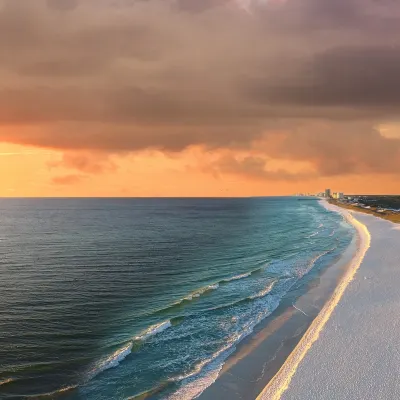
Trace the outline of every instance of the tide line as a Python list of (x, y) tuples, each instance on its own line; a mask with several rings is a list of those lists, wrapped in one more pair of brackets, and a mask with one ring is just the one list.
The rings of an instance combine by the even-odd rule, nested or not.
[(308, 351), (317, 340), (320, 334), (343, 295), (348, 285), (352, 281), (366, 254), (370, 246), (371, 240), (371, 236), (368, 228), (348, 212), (323, 202), (322, 205), (329, 210), (335, 211), (341, 213), (346, 219), (351, 224), (356, 228), (360, 241), (359, 247), (345, 275), (335, 290), (331, 298), (325, 305), (319, 314), (312, 323), (294, 350), (281, 368), (264, 389), (258, 396), (256, 400), (279, 400), (283, 394), (288, 388), (292, 378), (295, 374), (298, 367), (304, 358)]

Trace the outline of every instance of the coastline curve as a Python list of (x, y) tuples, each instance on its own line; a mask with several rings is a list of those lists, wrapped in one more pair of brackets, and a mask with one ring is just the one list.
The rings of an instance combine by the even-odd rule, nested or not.
[(316, 318), (314, 320), (296, 347), (289, 356), (278, 372), (258, 396), (255, 400), (279, 400), (288, 387), (300, 364), (313, 344), (318, 340), (319, 336), (343, 295), (348, 285), (352, 281), (364, 258), (370, 246), (371, 241), (371, 237), (367, 227), (354, 217), (351, 212), (332, 205), (322, 200), (321, 205), (328, 210), (340, 213), (356, 230), (359, 240), (359, 245), (347, 271), (336, 288), (333, 294)]

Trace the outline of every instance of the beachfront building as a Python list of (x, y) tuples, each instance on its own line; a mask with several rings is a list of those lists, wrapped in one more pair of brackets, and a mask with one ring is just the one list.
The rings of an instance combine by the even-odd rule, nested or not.
[(331, 189), (326, 189), (325, 192), (325, 198), (330, 198), (331, 196)]
[(334, 192), (332, 195), (333, 198), (339, 200), (345, 199), (344, 198), (344, 193), (340, 192)]

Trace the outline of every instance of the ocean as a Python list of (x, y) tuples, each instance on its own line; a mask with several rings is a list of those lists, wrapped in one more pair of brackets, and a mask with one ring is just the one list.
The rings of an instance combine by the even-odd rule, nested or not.
[(312, 276), (333, 263), (351, 242), (355, 230), (339, 214), (328, 211), (315, 200), (302, 200), (292, 197), (275, 198), (191, 199), (0, 199), (0, 399), (56, 398), (97, 400), (124, 399), (192, 399), (213, 383), (226, 359), (235, 351), (236, 345), (275, 310), (285, 296), (300, 287)]

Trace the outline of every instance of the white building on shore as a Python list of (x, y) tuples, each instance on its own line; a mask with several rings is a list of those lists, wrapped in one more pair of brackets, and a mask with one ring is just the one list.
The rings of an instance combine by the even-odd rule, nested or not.
[(332, 197), (335, 199), (341, 200), (344, 199), (344, 193), (342, 192), (334, 192)]

